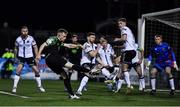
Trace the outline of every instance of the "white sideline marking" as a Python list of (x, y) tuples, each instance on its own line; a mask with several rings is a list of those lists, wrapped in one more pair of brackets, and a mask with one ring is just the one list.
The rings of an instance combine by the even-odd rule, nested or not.
[[(171, 90), (161, 89), (157, 89), (157, 91), (162, 92), (167, 92)], [(145, 89), (145, 91), (151, 91), (151, 89)], [(179, 93), (180, 91), (180, 90), (176, 90), (174, 91)]]
[(19, 95), (7, 92), (3, 91), (0, 91), (1, 94), (6, 94), (7, 95), (14, 96), (26, 99), (30, 98), (31, 97), (23, 96)]

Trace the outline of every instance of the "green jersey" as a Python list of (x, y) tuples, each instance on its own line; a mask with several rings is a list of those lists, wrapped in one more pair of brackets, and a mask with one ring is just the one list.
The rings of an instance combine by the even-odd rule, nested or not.
[(52, 54), (64, 55), (65, 50), (64, 43), (60, 41), (59, 40), (57, 37), (58, 36), (54, 36), (49, 38), (46, 40), (46, 44), (48, 45), (47, 51), (48, 49), (47, 54), (51, 53), (49, 54)]

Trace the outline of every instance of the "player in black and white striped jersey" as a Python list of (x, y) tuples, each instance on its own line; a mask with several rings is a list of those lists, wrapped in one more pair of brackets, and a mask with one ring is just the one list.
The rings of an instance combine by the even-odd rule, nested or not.
[(127, 86), (128, 88), (127, 93), (128, 95), (131, 91), (131, 84), (129, 76), (128, 68), (130, 65), (131, 63), (132, 65), (132, 60), (136, 55), (136, 50), (134, 46), (135, 44), (135, 39), (133, 34), (131, 30), (131, 29), (126, 26), (127, 22), (125, 18), (121, 18), (116, 22), (118, 22), (118, 26), (120, 31), (121, 31), (121, 37), (119, 38), (115, 38), (114, 42), (115, 41), (120, 41), (124, 42), (124, 47), (121, 58), (122, 66), (122, 71), (124, 75), (125, 80), (126, 80)]
[[(41, 80), (38, 67), (37, 68), (37, 63), (34, 58), (34, 56), (35, 58), (38, 52), (38, 48), (36, 42), (32, 36), (28, 35), (28, 28), (27, 26), (23, 26), (21, 29), (21, 35), (16, 39), (15, 44), (15, 56), (17, 60), (18, 58), (18, 66), (16, 70), (16, 75), (14, 77), (14, 82), (12, 92), (15, 93), (16, 93), (17, 86), (19, 81), (21, 72), (25, 63), (26, 63), (31, 67), (35, 74), (35, 78), (37, 83), (37, 88), (38, 86), (39, 91), (44, 92), (45, 92), (45, 89), (42, 87)], [(34, 53), (33, 52), (34, 49)], [(35, 55), (33, 54), (35, 53)]]
[[(81, 65), (86, 68), (90, 70), (91, 69), (95, 66), (96, 61), (96, 57), (98, 53), (100, 47), (98, 46), (96, 46), (98, 45), (94, 43), (95, 41), (95, 37), (96, 39), (95, 33), (91, 32), (90, 31), (87, 35), (87, 41), (88, 42), (84, 43), (82, 52)], [(78, 89), (76, 93), (76, 94), (81, 95), (82, 95), (82, 91), (83, 89), (86, 85), (89, 79), (89, 77), (85, 75), (82, 79)]]

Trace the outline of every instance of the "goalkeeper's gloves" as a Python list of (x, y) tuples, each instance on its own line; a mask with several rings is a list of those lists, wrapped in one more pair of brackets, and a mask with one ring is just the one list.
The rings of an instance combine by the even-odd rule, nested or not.
[(149, 70), (149, 67), (151, 63), (151, 61), (148, 61), (147, 66), (146, 64), (146, 69)]
[(173, 66), (178, 72), (179, 69), (177, 65), (176, 61), (173, 62)]

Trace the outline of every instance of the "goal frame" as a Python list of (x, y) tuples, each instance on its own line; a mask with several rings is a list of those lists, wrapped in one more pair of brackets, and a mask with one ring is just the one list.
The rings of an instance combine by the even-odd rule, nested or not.
[[(180, 8), (177, 8), (173, 9), (161, 11), (156, 12), (148, 13), (142, 15), (141, 19), (138, 19), (138, 42), (139, 46), (143, 49), (145, 49), (145, 44), (144, 46), (145, 42), (144, 44), (145, 38), (145, 30), (146, 18), (151, 16), (155, 16), (167, 14), (172, 13), (179, 11), (180, 11)], [(173, 26), (174, 25), (170, 26), (173, 27)]]

